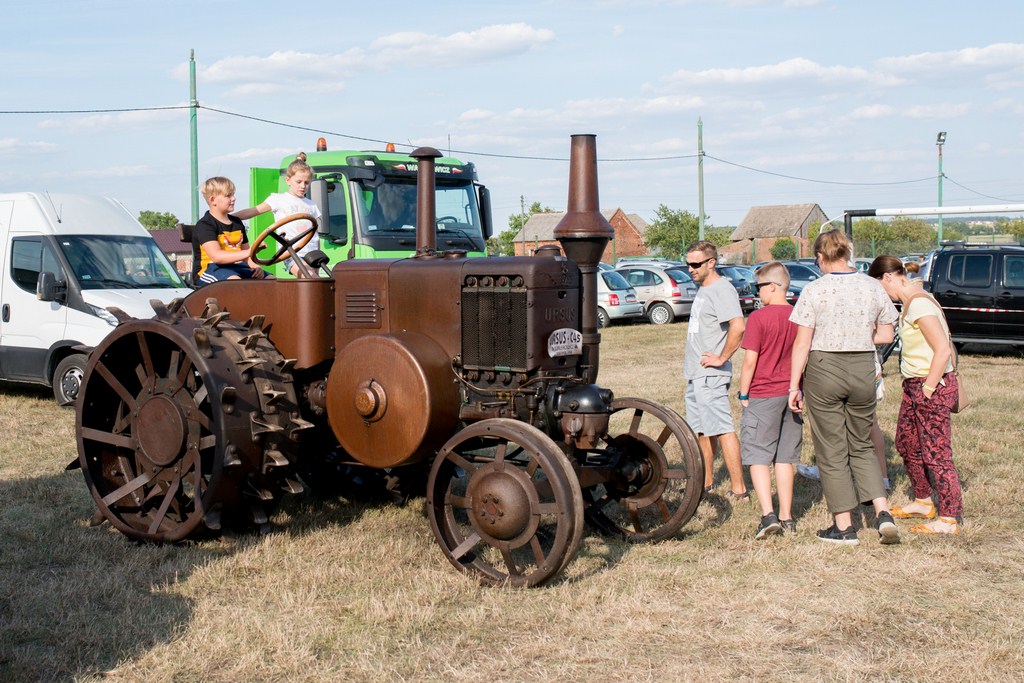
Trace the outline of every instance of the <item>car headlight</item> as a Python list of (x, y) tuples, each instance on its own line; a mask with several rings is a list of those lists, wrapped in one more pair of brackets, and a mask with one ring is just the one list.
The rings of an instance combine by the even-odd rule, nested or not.
[(118, 320), (114, 315), (104, 308), (90, 304), (89, 303), (90, 308), (94, 314), (112, 326), (116, 326), (118, 324)]

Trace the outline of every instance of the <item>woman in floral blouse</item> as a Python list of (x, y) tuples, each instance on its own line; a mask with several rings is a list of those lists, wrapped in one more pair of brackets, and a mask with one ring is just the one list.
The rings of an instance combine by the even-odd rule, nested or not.
[(799, 326), (793, 350), (789, 402), (793, 411), (809, 410), (811, 430), (824, 496), (835, 523), (817, 533), (818, 538), (827, 542), (852, 545), (859, 543), (851, 513), (864, 500), (872, 500), (876, 515), (880, 540), (882, 544), (899, 543), (898, 530), (889, 511), (885, 488), (870, 436), (876, 406), (875, 379), (875, 345), (892, 341), (898, 313), (879, 282), (858, 272), (850, 264), (853, 246), (843, 232), (832, 230), (821, 233), (814, 243), (814, 251), (824, 276), (806, 285), (789, 319)]

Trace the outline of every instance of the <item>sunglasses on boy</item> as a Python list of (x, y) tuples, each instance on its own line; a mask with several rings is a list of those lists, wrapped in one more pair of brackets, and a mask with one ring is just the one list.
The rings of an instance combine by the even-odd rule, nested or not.
[(754, 285), (756, 291), (759, 293), (762, 287), (772, 284), (779, 286), (782, 286), (777, 283), (770, 281), (760, 282)]

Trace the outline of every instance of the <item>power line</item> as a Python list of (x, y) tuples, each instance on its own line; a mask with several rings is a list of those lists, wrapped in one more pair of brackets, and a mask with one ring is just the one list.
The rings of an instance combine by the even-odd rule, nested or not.
[(172, 106), (121, 108), (92, 109), (82, 110), (0, 110), (0, 114), (16, 115), (23, 114), (27, 115), (44, 114), (82, 114), (105, 113), (125, 113), (147, 111), (160, 111), (165, 110), (188, 109), (191, 105), (176, 105)]
[(855, 186), (880, 186), (891, 185), (910, 184), (934, 180), (934, 176), (930, 176), (918, 179), (899, 181), (877, 182), (853, 182), (822, 180), (799, 177), (760, 169), (719, 158), (709, 154), (708, 153), (707, 157), (732, 166), (755, 172), (793, 180), (825, 184)]
[(1020, 201), (1016, 199), (1008, 199), (997, 197), (980, 192), (965, 186), (949, 177), (946, 173), (942, 176), (948, 181), (959, 187), (979, 196), (992, 199), (1003, 202), (1012, 203)]
[[(825, 180), (801, 177), (766, 170), (716, 157), (705, 152), (704, 156), (724, 164), (758, 173), (797, 181), (824, 184), (850, 186), (887, 186), (931, 182), (934, 176), (917, 179), (885, 182), (858, 182)], [(196, 104), (196, 109), (204, 109), (224, 115), (276, 126), (359, 141), (385, 145), (392, 141), (359, 136), (331, 130), (298, 125)], [(124, 113), (134, 112), (190, 109), (192, 105), (173, 105), (171, 106), (62, 110), (0, 110), (0, 114), (9, 115)], [(457, 154), (467, 156), (536, 161), (569, 162), (569, 157), (558, 157), (502, 154), (465, 150), (450, 150), (449, 154)], [(683, 154), (651, 157), (599, 158), (601, 162), (628, 163), (670, 161), (697, 158), (700, 154)], [(981, 193), (966, 187), (948, 177), (943, 176), (960, 187), (981, 196), (1003, 201), (1010, 201)], [(413, 144), (395, 143), (400, 146), (414, 148)]]

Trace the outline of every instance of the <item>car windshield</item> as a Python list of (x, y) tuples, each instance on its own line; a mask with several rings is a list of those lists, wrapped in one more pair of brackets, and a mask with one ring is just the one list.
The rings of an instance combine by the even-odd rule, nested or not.
[(58, 242), (82, 289), (124, 288), (128, 289), (179, 288), (186, 287), (166, 256), (152, 238), (139, 236), (112, 236), (87, 235), (83, 236), (61, 236)]
[(631, 287), (620, 273), (612, 271), (605, 271), (601, 273), (601, 275), (609, 290), (618, 291), (629, 289)]

